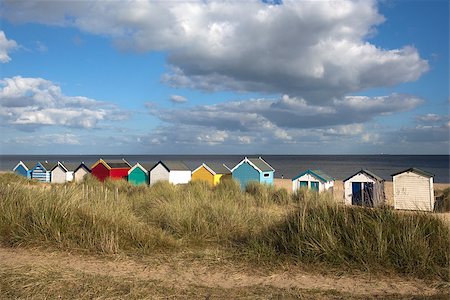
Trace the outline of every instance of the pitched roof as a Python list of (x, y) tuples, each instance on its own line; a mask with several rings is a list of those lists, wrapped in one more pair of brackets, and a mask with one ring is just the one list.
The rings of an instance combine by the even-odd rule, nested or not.
[(366, 169), (361, 169), (361, 170), (352, 175), (344, 180), (342, 181), (344, 182), (348, 180), (356, 175), (360, 173), (363, 173), (371, 177), (377, 181), (383, 181), (385, 180), (370, 171)]
[(166, 160), (164, 161), (160, 161), (153, 166), (150, 170), (153, 170), (158, 164), (162, 164), (168, 171), (191, 171), (191, 169), (185, 164), (181, 161), (174, 161)]
[(50, 162), (44, 161), (46, 162), (39, 162), (46, 171), (51, 171), (57, 164), (58, 163)]
[(246, 162), (250, 163), (251, 165), (259, 171), (262, 172), (274, 172), (275, 170), (265, 161), (260, 157), (256, 158), (249, 158), (245, 157), (244, 159), (233, 168), (230, 170), (233, 171), (241, 165)]
[(148, 163), (142, 163), (136, 162), (138, 163), (134, 164), (132, 168), (128, 171), (129, 173), (129, 174), (135, 170), (135, 169), (139, 167), (139, 168), (144, 169), (145, 172), (149, 172), (155, 165), (156, 164)]
[(84, 168), (90, 172), (91, 172), (91, 169), (83, 162), (81, 163), (75, 168), (74, 172), (76, 172), (78, 169), (83, 168)]
[(308, 169), (308, 170), (298, 175), (294, 178), (292, 179), (293, 181), (306, 174), (309, 174), (315, 177), (320, 180), (320, 181), (325, 182), (333, 181), (335, 179), (322, 171), (320, 170), (312, 170)]
[(434, 174), (428, 172), (417, 168), (412, 167), (412, 168), (407, 169), (393, 174), (390, 176), (394, 176), (407, 172), (412, 172), (417, 174), (420, 175), (430, 178), (430, 177), (434, 177)]
[(216, 163), (202, 163), (202, 165), (201, 165), (192, 172), (194, 172), (204, 166), (206, 169), (215, 175), (218, 174), (230, 174), (231, 172), (231, 170), (227, 168), (224, 164)]
[(16, 169), (19, 165), (23, 165), (27, 170), (30, 170), (36, 166), (36, 163), (35, 162), (27, 161), (19, 161), (17, 165), (13, 168), (13, 170), (17, 170)]
[(64, 167), (67, 171), (72, 172), (76, 170), (78, 168), (79, 164), (75, 163), (68, 163), (60, 162), (60, 164), (64, 166)]
[(103, 159), (104, 162), (111, 168), (129, 168), (132, 166), (124, 159)]

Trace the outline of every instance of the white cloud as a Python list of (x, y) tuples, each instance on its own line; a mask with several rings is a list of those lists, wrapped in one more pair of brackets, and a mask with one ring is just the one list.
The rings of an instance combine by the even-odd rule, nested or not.
[(16, 41), (10, 39), (8, 40), (4, 32), (5, 31), (0, 31), (0, 62), (3, 63), (7, 63), (11, 61), (11, 59), (9, 55), (9, 52), (17, 48), (18, 48), (18, 43), (17, 45)]
[(320, 106), (308, 104), (304, 99), (283, 96), (279, 99), (257, 99), (191, 107), (186, 109), (163, 109), (153, 106), (149, 106), (149, 113), (157, 117), (164, 122), (163, 126), (154, 131), (148, 139), (160, 144), (176, 143), (193, 145), (197, 144), (212, 145), (243, 145), (253, 143), (257, 145), (282, 144), (299, 144), (307, 142), (329, 142), (339, 140), (343, 141), (348, 140), (357, 143), (377, 144), (381, 142), (380, 135), (366, 128), (364, 124), (382, 115), (407, 111), (412, 109), (423, 103), (422, 99), (408, 95), (393, 94), (388, 96), (376, 97), (346, 96), (330, 104)]
[(54, 125), (85, 128), (93, 128), (97, 126), (99, 122), (104, 121), (122, 120), (128, 117), (128, 113), (119, 110), (118, 108), (111, 104), (79, 96), (67, 96), (63, 94), (60, 87), (53, 82), (40, 78), (26, 78), (17, 76), (12, 78), (5, 78), (0, 81), (0, 116), (4, 122), (14, 125), (25, 126), (33, 126)]
[(185, 103), (187, 102), (187, 98), (183, 96), (179, 95), (171, 95), (170, 97), (170, 101), (172, 101), (174, 103), (178, 104)]
[(437, 114), (431, 113), (427, 113), (429, 114), (421, 115), (416, 117), (416, 120), (422, 122), (436, 122), (440, 121), (444, 119), (444, 117)]
[(120, 1), (62, 1), (58, 2), (36, 1), (4, 1), (2, 17), (17, 22), (39, 22), (52, 25), (73, 26), (90, 33), (110, 36), (118, 47), (144, 51), (168, 51), (168, 61), (173, 70), (163, 77), (164, 81), (176, 87), (188, 87), (209, 90), (235, 90), (280, 93), (302, 98), (309, 103), (328, 103), (349, 93), (369, 88), (390, 86), (418, 79), (428, 68), (428, 62), (420, 57), (418, 50), (409, 45), (396, 49), (383, 49), (369, 42), (368, 37), (373, 35), (377, 26), (385, 20), (379, 13), (376, 0), (358, 1), (283, 1), (283, 5), (270, 5), (261, 1), (199, 1), (171, 2), (129, 1), (125, 7)]
[(79, 145), (81, 144), (78, 136), (70, 133), (58, 134), (40, 134), (38, 139), (34, 136), (29, 136), (17, 137), (7, 140), (7, 143), (24, 144), (32, 144), (36, 146), (42, 146), (58, 144), (59, 145)]

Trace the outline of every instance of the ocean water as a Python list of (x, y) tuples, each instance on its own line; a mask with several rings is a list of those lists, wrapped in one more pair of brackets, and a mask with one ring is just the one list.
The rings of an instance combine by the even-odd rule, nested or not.
[[(392, 180), (391, 174), (412, 167), (416, 167), (434, 174), (435, 176), (434, 181), (441, 183), (450, 183), (450, 155), (263, 155), (262, 157), (276, 170), (275, 175), (276, 178), (293, 178), (298, 174), (308, 169), (320, 169), (339, 180), (346, 179), (362, 168), (370, 170), (379, 176), (387, 180)], [(224, 163), (230, 168), (234, 167), (245, 155), (102, 155), (103, 158), (117, 159), (124, 158), (132, 164), (136, 162), (155, 163), (160, 160), (180, 160), (186, 163), (192, 170), (199, 166), (202, 162), (207, 162)], [(0, 158), (0, 171), (12, 170), (19, 160), (28, 161), (45, 161), (84, 162), (89, 165), (94, 163), (99, 159), (100, 155), (2, 155)], [(252, 158), (259, 155), (251, 155)]]

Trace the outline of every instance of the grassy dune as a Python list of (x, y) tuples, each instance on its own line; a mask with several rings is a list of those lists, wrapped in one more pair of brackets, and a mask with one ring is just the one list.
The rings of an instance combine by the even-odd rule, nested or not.
[(450, 251), (448, 226), (432, 214), (399, 212), (387, 209), (367, 209), (341, 206), (335, 203), (329, 194), (316, 194), (303, 191), (291, 196), (286, 191), (256, 184), (249, 186), (243, 193), (237, 184), (231, 181), (225, 182), (214, 188), (200, 182), (193, 182), (184, 186), (174, 186), (163, 182), (150, 187), (134, 187), (123, 181), (108, 181), (102, 184), (91, 178), (80, 184), (53, 185), (29, 182), (11, 174), (0, 175), (0, 242), (4, 245), (42, 245), (64, 249), (75, 249), (98, 253), (150, 254), (160, 251), (176, 251), (198, 247), (220, 247), (235, 255), (236, 259), (244, 258), (255, 263), (299, 262), (314, 265), (353, 268), (367, 270), (385, 270), (427, 278), (449, 279), (448, 272)]

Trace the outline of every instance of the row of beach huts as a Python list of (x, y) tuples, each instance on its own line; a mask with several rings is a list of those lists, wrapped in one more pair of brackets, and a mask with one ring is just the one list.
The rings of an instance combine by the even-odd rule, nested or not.
[[(159, 181), (167, 181), (173, 184), (185, 184), (192, 180), (203, 180), (214, 186), (224, 179), (233, 179), (238, 182), (243, 190), (249, 182), (256, 182), (273, 185), (275, 169), (261, 157), (250, 158), (246, 157), (231, 169), (224, 164), (210, 163), (203, 163), (193, 171), (184, 163), (180, 161), (160, 161), (155, 164), (136, 163), (132, 165), (124, 159), (118, 160), (100, 159), (91, 166), (81, 163), (77, 164), (61, 162), (51, 163), (46, 161), (34, 163), (21, 161), (14, 167), (13, 171), (28, 178), (51, 183), (80, 182), (88, 173), (102, 181), (108, 178), (115, 179), (124, 179), (135, 185), (152, 185)], [(434, 211), (434, 203), (433, 174), (416, 168), (411, 168), (393, 174), (394, 204), (394, 209)], [(372, 207), (376, 207), (385, 204), (384, 185), (384, 180), (380, 177), (368, 170), (362, 169), (343, 181), (345, 204)], [(336, 180), (320, 170), (305, 170), (292, 179), (292, 188), (294, 192), (302, 188), (319, 192), (332, 191)]]

